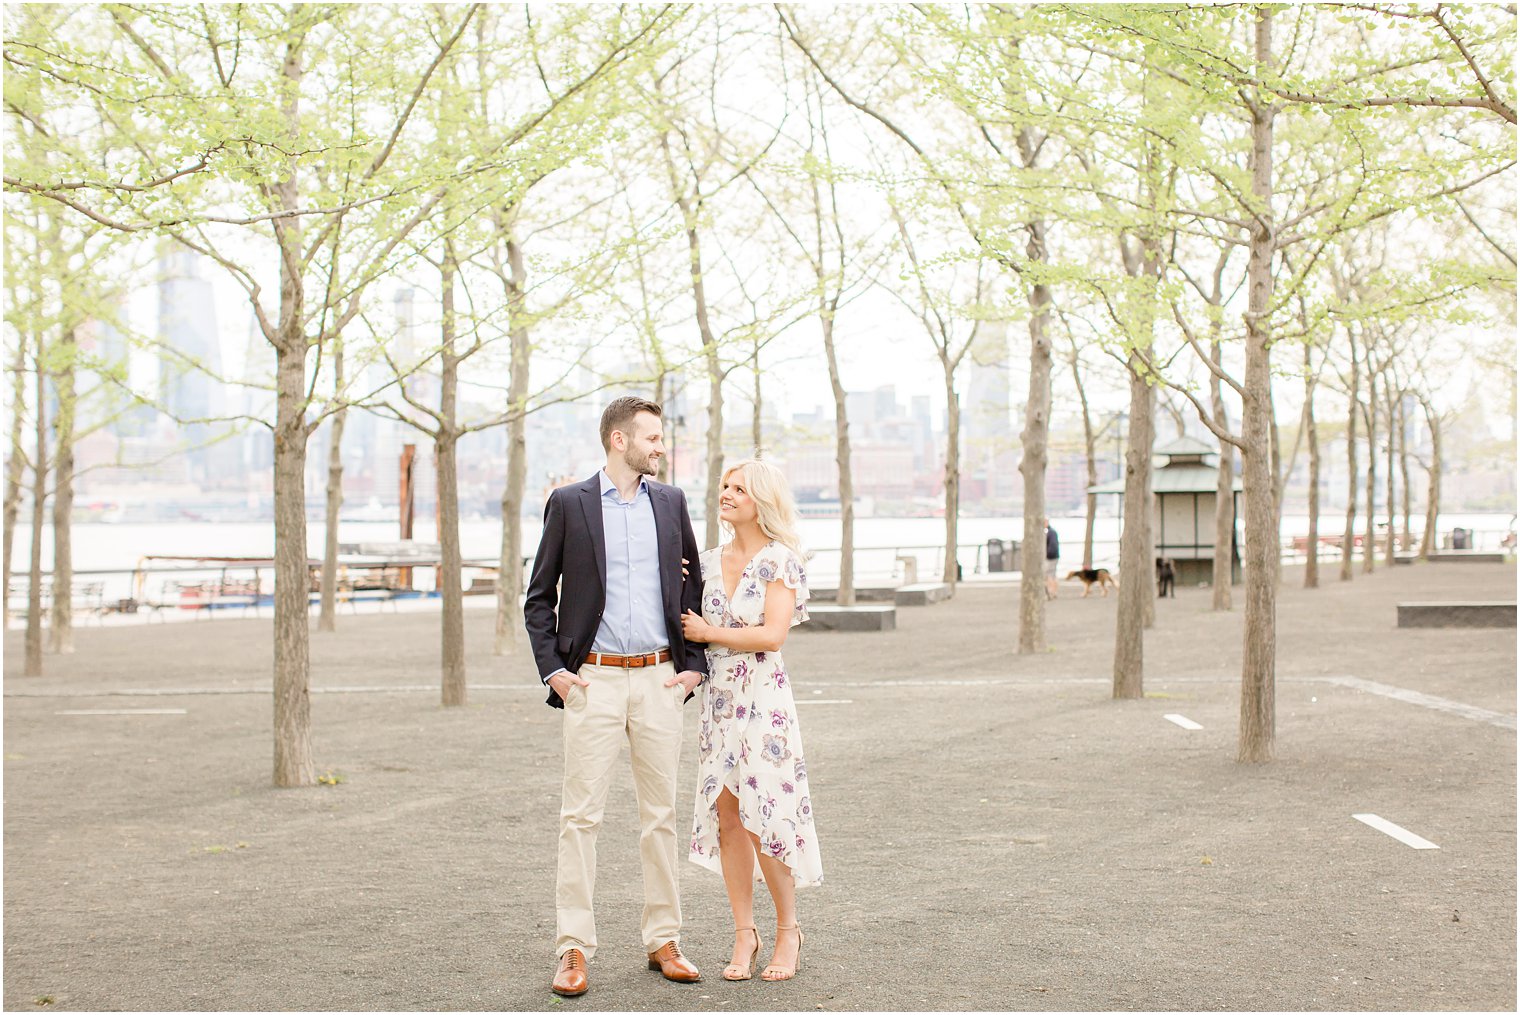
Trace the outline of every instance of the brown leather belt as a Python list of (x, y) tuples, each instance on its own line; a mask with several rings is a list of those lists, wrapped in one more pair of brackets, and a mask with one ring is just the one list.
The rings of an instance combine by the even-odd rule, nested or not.
[(657, 652), (639, 655), (620, 655), (607, 653), (589, 652), (584, 661), (587, 664), (612, 667), (635, 668), (657, 665), (671, 660), (671, 653), (667, 648)]

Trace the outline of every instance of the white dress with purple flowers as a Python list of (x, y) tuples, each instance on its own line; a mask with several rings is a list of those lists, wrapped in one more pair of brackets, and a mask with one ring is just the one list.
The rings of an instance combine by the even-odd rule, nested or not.
[[(759, 838), (762, 850), (790, 866), (798, 887), (820, 884), (822, 871), (797, 711), (783, 657), (778, 652), (740, 652), (714, 645), (707, 650), (711, 678), (703, 685), (698, 778), (690, 860), (721, 874), (717, 801), (724, 786), (738, 799), (742, 824)], [(719, 546), (700, 555), (704, 620), (717, 627), (746, 627), (762, 625), (767, 583), (780, 580), (797, 593), (792, 627), (808, 619), (806, 574), (798, 554), (774, 541), (758, 552), (741, 574), (731, 602), (725, 592)]]

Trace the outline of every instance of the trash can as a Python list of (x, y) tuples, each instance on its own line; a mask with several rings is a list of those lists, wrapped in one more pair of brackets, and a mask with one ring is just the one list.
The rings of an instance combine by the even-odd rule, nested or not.
[(1006, 542), (1000, 539), (992, 538), (987, 541), (988, 565), (988, 572), (1003, 572), (1011, 569), (1010, 563), (1006, 557)]
[(1458, 550), (1468, 550), (1472, 549), (1472, 530), (1467, 528), (1457, 527), (1452, 530), (1452, 548)]

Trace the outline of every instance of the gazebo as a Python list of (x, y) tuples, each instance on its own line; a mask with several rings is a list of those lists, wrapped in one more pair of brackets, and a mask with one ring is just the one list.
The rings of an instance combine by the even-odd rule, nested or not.
[[(1214, 552), (1214, 518), (1218, 476), (1218, 454), (1214, 447), (1195, 438), (1184, 436), (1153, 450), (1152, 486), (1153, 492), (1152, 522), (1156, 555), (1170, 558), (1174, 563), (1176, 581), (1180, 584), (1211, 584)], [(1231, 569), (1232, 584), (1241, 581), (1241, 565), (1236, 534), (1242, 483), (1239, 477), (1233, 478)], [(1090, 494), (1124, 494), (1124, 477), (1087, 489)]]

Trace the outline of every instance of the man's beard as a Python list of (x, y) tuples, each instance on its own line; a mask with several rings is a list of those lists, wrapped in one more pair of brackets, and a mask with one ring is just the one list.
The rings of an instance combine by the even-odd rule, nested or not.
[(633, 448), (627, 448), (624, 453), (625, 464), (638, 473), (645, 476), (652, 476), (657, 474), (657, 467), (648, 454), (640, 452)]

